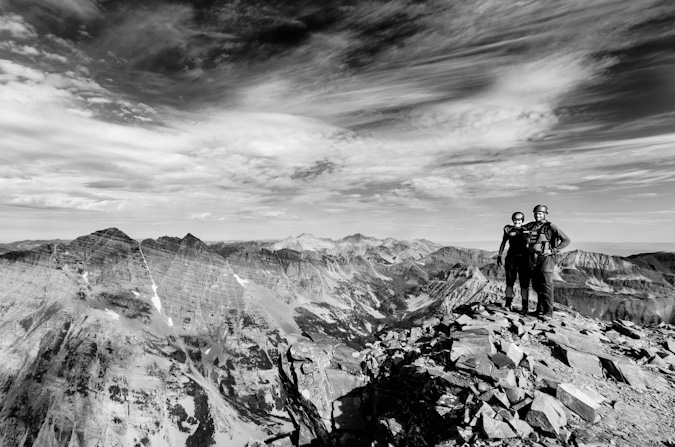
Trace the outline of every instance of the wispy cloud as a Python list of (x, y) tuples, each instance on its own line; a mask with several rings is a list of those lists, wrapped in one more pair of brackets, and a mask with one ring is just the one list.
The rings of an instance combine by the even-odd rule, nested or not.
[[(485, 206), (521, 209), (521, 202), (545, 197), (586, 203), (589, 198), (611, 193), (615, 200), (656, 198), (675, 182), (672, 151), (675, 135), (667, 132), (643, 138), (573, 114), (600, 98), (587, 93), (602, 84), (617, 58), (599, 57), (631, 46), (624, 33), (634, 24), (658, 16), (657, 11), (629, 2), (602, 1), (592, 8), (577, 0), (552, 5), (481, 2), (446, 7), (445, 2), (364, 4), (345, 12), (350, 22), (307, 35), (266, 57), (236, 63), (246, 45), (262, 52), (266, 49), (256, 28), (237, 34), (199, 21), (195, 7), (157, 2), (147, 7), (117, 11), (116, 19), (89, 28), (90, 20), (105, 14), (106, 5), (86, 0), (48, 1), (42, 11), (55, 24), (82, 23), (74, 38), (66, 39), (49, 34), (18, 14), (0, 15), (0, 128), (0, 184), (2, 205), (36, 210), (71, 209), (119, 219), (189, 223), (211, 229), (214, 222), (255, 225), (277, 220), (285, 231), (300, 220), (329, 228), (366, 221), (375, 228), (423, 227), (432, 215), (439, 233), (455, 214)], [(230, 12), (258, 23), (258, 13)]]

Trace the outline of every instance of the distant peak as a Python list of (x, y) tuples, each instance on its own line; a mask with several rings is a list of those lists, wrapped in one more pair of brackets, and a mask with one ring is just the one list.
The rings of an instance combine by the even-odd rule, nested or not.
[(198, 238), (190, 233), (188, 233), (182, 240), (181, 245), (191, 248), (201, 250), (210, 250), (206, 244)]
[(367, 240), (369, 241), (376, 240), (376, 239), (372, 237), (366, 236), (360, 233), (355, 233), (355, 234), (347, 236), (342, 239), (343, 242), (359, 242)]
[(112, 227), (104, 230), (100, 230), (91, 234), (98, 236), (107, 238), (114, 239), (122, 240), (126, 242), (136, 242), (126, 234), (120, 230), (116, 228)]

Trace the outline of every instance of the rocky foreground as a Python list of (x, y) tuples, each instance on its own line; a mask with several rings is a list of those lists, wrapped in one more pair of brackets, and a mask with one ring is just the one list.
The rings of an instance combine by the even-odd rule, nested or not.
[(326, 426), (335, 430), (330, 434), (312, 431), (312, 424), (307, 424), (298, 445), (448, 446), (472, 445), (591, 446), (675, 446), (675, 326), (666, 324), (647, 328), (620, 321), (604, 323), (558, 307), (553, 318), (545, 321), (503, 310), (493, 305), (473, 304), (441, 318), (428, 319), (409, 329), (383, 333), (379, 340), (354, 356), (361, 360), (362, 371), (368, 376), (366, 383), (330, 403), (323, 398), (322, 390), (344, 386), (344, 380), (331, 380), (331, 368), (323, 369), (322, 364), (338, 363), (337, 370), (349, 370), (352, 360), (342, 364), (318, 343), (291, 348), (283, 369), (289, 371), (307, 407), (316, 409), (318, 415), (331, 415)]

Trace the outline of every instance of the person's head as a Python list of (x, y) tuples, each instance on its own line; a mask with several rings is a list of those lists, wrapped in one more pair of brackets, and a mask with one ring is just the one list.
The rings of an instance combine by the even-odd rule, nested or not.
[(540, 222), (545, 222), (548, 211), (547, 206), (539, 204), (539, 205), (535, 206), (533, 210), (534, 217), (535, 221)]
[(518, 228), (522, 226), (524, 222), (524, 215), (522, 212), (518, 211), (513, 213), (511, 218), (513, 223), (516, 228)]

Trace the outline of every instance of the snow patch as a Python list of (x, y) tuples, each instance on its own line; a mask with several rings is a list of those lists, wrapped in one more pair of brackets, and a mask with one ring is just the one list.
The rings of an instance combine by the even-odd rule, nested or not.
[(172, 318), (169, 317), (167, 320), (167, 324), (171, 327), (173, 327), (173, 323)]
[(608, 278), (608, 280), (617, 281), (637, 281), (652, 282), (652, 280), (646, 277), (641, 275), (636, 274), (634, 275), (622, 275), (614, 276), (610, 278)]
[(119, 320), (120, 316), (120, 315), (115, 312), (111, 310), (106, 308), (104, 312), (114, 320)]
[(82, 276), (82, 277), (89, 286), (90, 284), (87, 277), (88, 277), (88, 273), (86, 270), (83, 275)]
[(369, 314), (374, 317), (380, 319), (385, 318), (385, 315), (380, 312), (369, 306), (363, 305), (363, 309)]
[(303, 389), (301, 393), (303, 397), (307, 400), (309, 400), (311, 396), (311, 395), (308, 389)]
[(426, 307), (433, 303), (435, 300), (428, 295), (428, 294), (424, 293), (412, 298), (408, 300), (408, 311), (413, 312)]
[(208, 355), (210, 353), (211, 349), (212, 348), (208, 348), (204, 353), (206, 355)]
[(161, 312), (162, 306), (161, 301), (157, 294), (157, 287), (154, 283), (154, 279), (153, 281), (152, 287), (154, 294), (153, 298), (152, 296), (152, 301), (153, 305), (157, 308), (158, 312)]
[(134, 297), (139, 297), (140, 295), (140, 293), (134, 290), (132, 290), (132, 293), (136, 296)]
[(307, 310), (311, 312), (316, 316), (320, 318), (324, 321), (331, 324), (337, 323), (337, 321), (332, 318), (329, 310), (321, 307), (309, 305), (310, 306), (302, 306)]
[(246, 287), (246, 284), (250, 281), (247, 279), (243, 279), (236, 274), (234, 274), (234, 276), (237, 281), (242, 287)]
[(586, 281), (585, 285), (594, 290), (606, 292), (612, 292), (613, 288), (608, 284), (603, 281), (596, 278), (590, 278), (590, 279)]
[(162, 306), (161, 301), (157, 293), (157, 287), (155, 283), (146, 260), (143, 253), (141, 246), (139, 244), (139, 249), (144, 263), (149, 274), (152, 283), (152, 287), (154, 295), (152, 298), (152, 302), (159, 312), (161, 313)]

